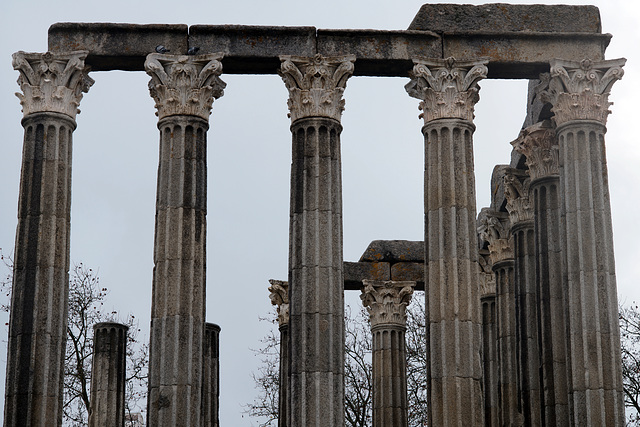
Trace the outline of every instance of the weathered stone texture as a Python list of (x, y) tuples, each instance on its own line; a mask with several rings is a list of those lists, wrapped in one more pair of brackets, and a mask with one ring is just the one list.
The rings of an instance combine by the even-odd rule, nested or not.
[(128, 326), (117, 323), (106, 322), (94, 324), (93, 357), (92, 362), (90, 395), (91, 399), (91, 409), (89, 417), (89, 427), (124, 426), (125, 400), (126, 360), (127, 334)]
[(205, 323), (204, 328), (203, 363), (202, 414), (202, 422), (204, 427), (219, 427), (219, 407), (220, 385), (220, 342), (219, 338), (221, 327), (212, 323)]
[(498, 3), (475, 6), (466, 4), (424, 4), (414, 18), (408, 29), (448, 33), (469, 30), (498, 33), (503, 32), (570, 32), (601, 33), (601, 27), (599, 9), (594, 6), (542, 5), (520, 5)]
[(424, 242), (420, 241), (392, 240), (374, 240), (368, 246), (359, 261), (362, 262), (387, 262), (391, 263), (404, 262), (424, 262)]

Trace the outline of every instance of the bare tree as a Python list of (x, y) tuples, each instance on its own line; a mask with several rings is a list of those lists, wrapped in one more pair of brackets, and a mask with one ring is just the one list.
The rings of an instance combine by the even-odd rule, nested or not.
[[(345, 313), (345, 424), (349, 427), (366, 427), (372, 424), (372, 368), (371, 363), (372, 339), (368, 312), (361, 306), (356, 312), (347, 306)], [(409, 425), (413, 427), (426, 426), (426, 346), (423, 293), (417, 292), (407, 310), (407, 330), (406, 334), (407, 352), (407, 374), (409, 406)], [(279, 346), (279, 336), (273, 327), (269, 334), (261, 341), (262, 347), (253, 351), (261, 357), (261, 366), (252, 375), (259, 393), (254, 401), (246, 405), (246, 412), (249, 416), (266, 418), (259, 427), (277, 426), (279, 378), (278, 368)], [(275, 325), (275, 320), (270, 321)]]
[[(63, 388), (63, 425), (77, 427), (87, 426), (90, 403), (91, 360), (93, 353), (93, 325), (100, 322), (115, 321), (126, 324), (129, 328), (127, 338), (127, 375), (125, 389), (125, 410), (129, 413), (145, 411), (146, 401), (148, 357), (148, 344), (140, 342), (138, 323), (134, 316), (130, 314), (123, 320), (119, 319), (117, 311), (108, 312), (105, 308), (105, 302), (109, 289), (100, 286), (98, 273), (80, 263), (74, 266), (70, 273), (69, 292), (69, 305)], [(0, 259), (8, 271), (0, 282), (0, 290), (10, 302), (13, 266), (12, 257), (4, 255), (0, 248)], [(0, 310), (9, 312), (10, 308), (9, 302), (0, 304)]]
[(627, 408), (627, 425), (632, 426), (640, 426), (640, 308), (634, 301), (633, 303), (627, 306), (620, 305), (619, 312), (621, 343), (623, 377), (623, 381), (625, 404)]

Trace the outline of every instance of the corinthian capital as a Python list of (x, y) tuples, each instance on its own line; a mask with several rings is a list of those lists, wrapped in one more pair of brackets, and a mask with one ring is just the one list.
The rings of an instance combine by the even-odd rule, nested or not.
[(558, 161), (559, 155), (556, 134), (549, 121), (543, 121), (535, 124), (522, 130), (518, 138), (511, 143), (515, 150), (525, 155), (530, 176), (532, 181), (547, 176), (558, 175)]
[(23, 93), (16, 93), (22, 106), (22, 110), (25, 117), (30, 114), (42, 112), (54, 112), (66, 115), (75, 120), (76, 115), (80, 112), (78, 108), (84, 92), (85, 94), (94, 82), (88, 75), (90, 68), (85, 65), (84, 61), (89, 51), (81, 51), (58, 53), (28, 53), (20, 51), (13, 54), (13, 68), (19, 71), (18, 83)]
[(405, 87), (409, 95), (420, 100), (419, 109), (424, 112), (419, 116), (426, 122), (443, 118), (452, 118), (473, 121), (474, 115), (474, 107), (479, 99), (479, 80), (486, 78), (488, 70), (486, 66), (487, 60), (472, 61), (468, 62), (457, 61), (453, 58), (445, 59), (415, 59), (413, 70), (410, 74), (411, 80)]
[(533, 220), (533, 208), (530, 202), (529, 195), (530, 178), (526, 172), (515, 169), (510, 169), (505, 174), (503, 178), (504, 188), (504, 194), (507, 201), (506, 206), (512, 226), (522, 222)]
[(576, 120), (593, 120), (605, 124), (610, 111), (609, 107), (613, 104), (608, 99), (611, 87), (617, 80), (621, 79), (624, 73), (622, 69), (627, 59), (622, 59), (594, 62), (587, 59), (580, 62), (560, 60), (556, 59), (551, 61), (549, 90), (553, 104), (554, 119), (557, 125)]
[(196, 116), (208, 121), (211, 112), (213, 101), (223, 95), (226, 84), (220, 78), (222, 71), (222, 53), (198, 55), (173, 55), (152, 53), (148, 55), (145, 64), (145, 70), (151, 77), (149, 84), (150, 93), (156, 103), (157, 110), (156, 114), (160, 119), (175, 115), (187, 115)]
[(276, 305), (276, 309), (278, 314), (278, 322), (280, 327), (288, 325), (289, 321), (289, 307), (288, 286), (288, 282), (270, 279), (269, 282), (271, 286), (268, 289), (270, 293), (270, 298), (272, 305)]
[(509, 217), (507, 213), (501, 212), (497, 212), (487, 208), (483, 208), (478, 216), (477, 222), (479, 239), (484, 242), (487, 242), (490, 255), (491, 264), (494, 265), (499, 262), (509, 259), (513, 259), (513, 252), (508, 225)]
[(288, 108), (290, 112), (289, 116), (293, 122), (301, 118), (316, 117), (327, 117), (340, 121), (345, 102), (342, 97), (346, 86), (347, 79), (353, 74), (354, 68), (355, 56), (351, 55), (338, 57), (326, 57), (319, 54), (311, 58), (307, 57), (281, 56), (281, 67), (279, 72), (289, 92)]
[(372, 328), (381, 325), (393, 325), (406, 327), (406, 308), (411, 299), (416, 283), (411, 281), (385, 281), (363, 280), (363, 286), (360, 297), (362, 301), (369, 313)]

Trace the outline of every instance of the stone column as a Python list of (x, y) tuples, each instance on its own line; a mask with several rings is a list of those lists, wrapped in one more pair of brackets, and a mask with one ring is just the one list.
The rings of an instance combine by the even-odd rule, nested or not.
[(405, 336), (406, 328), (406, 308), (410, 301), (416, 283), (405, 281), (383, 281), (363, 280), (363, 285), (361, 297), (363, 304), (369, 312), (373, 340), (372, 353), (373, 415), (373, 427), (383, 427), (387, 426), (402, 427), (408, 426), (408, 408), (406, 366), (407, 360)]
[(560, 204), (558, 166), (558, 149), (555, 131), (547, 120), (531, 126), (523, 130), (518, 139), (512, 142), (513, 148), (525, 155), (531, 181), (529, 191), (531, 202), (534, 212), (534, 222), (536, 261), (536, 280), (538, 296), (539, 325), (538, 334), (541, 373), (543, 425), (551, 426), (555, 425), (564, 426), (569, 425), (566, 334), (567, 326), (565, 311), (567, 308), (565, 303), (562, 268), (562, 249), (560, 237)]
[(531, 426), (542, 425), (540, 368), (539, 333), (538, 292), (536, 278), (536, 267), (533, 211), (529, 196), (530, 179), (526, 171), (514, 169), (506, 169), (504, 177), (504, 193), (507, 201), (506, 208), (509, 213), (511, 238), (513, 243), (515, 297), (516, 319), (516, 331), (518, 364), (522, 410), (524, 425)]
[(148, 425), (201, 426), (203, 339), (205, 320), (206, 177), (206, 133), (208, 129), (208, 120), (214, 99), (222, 96), (225, 85), (218, 76), (222, 73), (221, 54), (197, 55), (193, 56), (150, 54), (145, 63), (146, 72), (151, 75), (150, 92), (156, 103), (160, 140), (154, 252), (154, 266), (151, 331), (148, 408)]
[(128, 326), (118, 323), (106, 322), (94, 324), (93, 351), (91, 378), (91, 409), (89, 417), (89, 427), (101, 427), (124, 426), (125, 402), (126, 360), (127, 334)]
[(624, 425), (624, 413), (617, 297), (613, 248), (613, 241), (604, 136), (610, 103), (607, 99), (613, 83), (622, 77), (625, 59), (593, 63), (587, 59), (579, 62), (552, 60), (550, 89), (559, 147), (559, 172), (561, 191), (561, 211), (564, 225), (565, 269), (567, 277), (567, 302), (568, 311), (572, 425)]
[(510, 239), (508, 214), (483, 208), (484, 220), (481, 226), (483, 237), (489, 244), (490, 257), (496, 284), (496, 314), (498, 350), (498, 414), (500, 426), (523, 426), (523, 419), (521, 411), (520, 386), (517, 353), (518, 349), (516, 319), (516, 299), (514, 277), (514, 260), (512, 239)]
[(17, 81), (23, 93), (18, 95), (24, 115), (22, 124), (25, 129), (16, 236), (6, 376), (4, 426), (41, 426), (62, 425), (62, 392), (68, 304), (72, 139), (72, 134), (76, 127), (75, 119), (82, 96), (93, 83), (84, 62), (88, 51), (64, 53), (32, 53), (18, 52), (13, 55), (13, 67), (21, 73)]
[(289, 374), (289, 306), (288, 281), (268, 280), (271, 285), (268, 289), (270, 293), (270, 299), (272, 304), (277, 306), (278, 320), (280, 336), (279, 380), (278, 419), (278, 427), (286, 427), (289, 425), (286, 412), (288, 398)]
[(426, 306), (428, 323), (427, 332), (429, 411), (429, 424), (436, 426), (474, 426), (483, 424), (482, 368), (480, 357), (482, 334), (478, 290), (476, 210), (472, 137), (474, 131), (473, 116), (474, 105), (479, 99), (478, 81), (487, 75), (486, 61), (458, 62), (449, 58), (445, 60), (415, 60), (411, 82), (405, 87), (410, 96), (420, 99), (420, 107), (425, 124), (422, 129), (425, 139), (425, 216)]
[[(498, 382), (497, 328), (496, 321), (496, 287), (495, 276), (492, 270), (489, 251), (484, 248), (484, 243), (479, 253), (479, 267), (480, 301), (482, 309), (482, 336), (483, 387), (485, 427), (499, 427), (498, 420)], [(480, 216), (478, 220), (480, 223)]]
[(344, 303), (343, 286), (341, 161), (340, 152), (341, 115), (344, 108), (343, 92), (354, 69), (355, 56), (327, 57), (317, 55), (313, 58), (282, 56), (280, 73), (289, 92), (289, 105), (293, 143), (292, 160), (290, 215), (289, 284), (290, 306), (290, 353), (289, 421), (291, 426), (344, 426)]
[(219, 405), (220, 385), (219, 352), (219, 334), (221, 329), (219, 325), (211, 323), (205, 323), (204, 336), (203, 371), (203, 388), (202, 392), (203, 400), (203, 427), (219, 427)]

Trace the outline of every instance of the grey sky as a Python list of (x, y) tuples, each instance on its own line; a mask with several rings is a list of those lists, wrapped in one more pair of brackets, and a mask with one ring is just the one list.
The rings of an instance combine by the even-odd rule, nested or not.
[[(227, 85), (224, 96), (215, 102), (208, 135), (208, 192), (207, 320), (221, 325), (221, 425), (252, 426), (240, 405), (250, 401), (254, 392), (250, 374), (259, 361), (248, 348), (256, 348), (268, 325), (257, 318), (270, 312), (267, 279), (287, 279), (290, 143), (286, 88), (278, 76), (221, 76)], [(74, 138), (71, 259), (99, 270), (102, 284), (111, 290), (107, 303), (122, 314), (135, 313), (148, 339), (158, 142), (154, 104), (147, 90), (148, 77), (145, 73), (100, 72), (91, 74), (96, 83), (84, 97)], [(273, 1), (241, 0), (184, 3), (142, 0), (80, 1), (60, 0), (55, 2), (7, 0), (0, 18), (0, 120), (3, 137), (0, 147), (0, 246), (6, 254), (13, 251), (23, 131), (16, 82), (18, 75), (11, 67), (11, 54), (16, 51), (46, 52), (48, 27), (55, 22), (105, 22), (316, 26), (320, 28), (406, 29), (423, 1), (398, 0), (392, 2), (279, 0)], [(345, 260), (357, 260), (372, 239), (423, 239), (423, 141), (416, 100), (409, 97), (403, 87), (409, 79), (353, 78), (347, 84), (342, 140)], [(600, 8), (604, 31), (614, 34), (606, 59), (627, 57), (624, 79), (614, 85), (611, 98), (614, 103), (608, 124), (607, 143), (619, 296), (628, 302), (640, 298), (637, 280), (640, 275), (640, 227), (637, 210), (640, 206), (640, 151), (637, 134), (640, 63), (640, 3), (624, 0), (592, 1)], [(482, 81), (476, 116), (475, 150), (478, 209), (489, 204), (489, 177), (494, 164), (509, 163), (510, 141), (517, 136), (525, 116), (526, 90), (525, 81)], [(0, 348), (0, 381), (4, 382), (5, 337)], [(347, 301), (358, 305), (357, 294), (347, 295)], [(559, 3), (539, 0), (513, 3)]]

